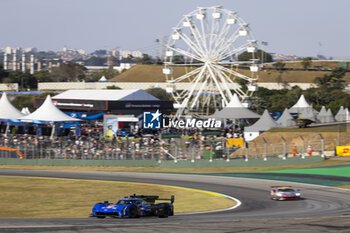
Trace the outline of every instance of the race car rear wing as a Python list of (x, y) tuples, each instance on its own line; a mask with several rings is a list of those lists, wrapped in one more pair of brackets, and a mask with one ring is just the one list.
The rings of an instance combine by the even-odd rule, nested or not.
[(172, 205), (174, 202), (174, 200), (175, 198), (173, 194), (170, 199), (160, 198), (159, 197), (159, 196), (143, 195), (138, 195), (134, 194), (129, 197), (140, 198), (144, 200), (150, 204), (155, 204), (155, 201), (162, 200), (166, 201), (170, 201)]

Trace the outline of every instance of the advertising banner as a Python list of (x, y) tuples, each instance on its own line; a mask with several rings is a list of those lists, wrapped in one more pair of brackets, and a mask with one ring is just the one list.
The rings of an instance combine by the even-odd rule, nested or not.
[(109, 138), (112, 139), (116, 134), (118, 130), (118, 116), (116, 115), (104, 115), (104, 122), (103, 126), (104, 130), (104, 136)]
[(336, 152), (337, 156), (350, 156), (350, 146), (337, 146), (336, 148)]
[(231, 139), (226, 139), (226, 147), (242, 147), (244, 146), (244, 142), (243, 138), (229, 138)]

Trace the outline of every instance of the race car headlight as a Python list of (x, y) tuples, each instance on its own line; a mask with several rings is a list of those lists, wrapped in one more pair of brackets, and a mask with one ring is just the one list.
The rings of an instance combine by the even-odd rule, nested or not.
[(296, 196), (300, 196), (301, 194), (300, 193), (296, 193)]
[(280, 197), (281, 196), (283, 195), (280, 193), (276, 193), (276, 195)]

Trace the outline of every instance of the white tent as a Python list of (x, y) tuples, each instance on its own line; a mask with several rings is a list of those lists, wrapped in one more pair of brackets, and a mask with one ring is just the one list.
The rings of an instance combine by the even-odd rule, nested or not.
[(312, 108), (307, 108), (302, 111), (301, 112), (299, 115), (299, 119), (307, 119), (312, 121), (316, 121), (316, 116), (318, 113), (317, 111)]
[(293, 119), (293, 118), (290, 113), (289, 113), (287, 108), (285, 108), (285, 109), (280, 117), (277, 121), (277, 122), (280, 128), (281, 127), (287, 127), (296, 126), (296, 122)]
[(327, 111), (325, 107), (326, 106), (322, 106), (322, 107), (318, 115), (317, 114), (317, 119), (320, 123), (324, 123), (328, 122), (328, 118)]
[(268, 130), (272, 128), (275, 128), (279, 126), (277, 122), (272, 118), (267, 110), (266, 109), (261, 117), (261, 118), (252, 125), (244, 128), (244, 137), (246, 141), (250, 141), (257, 137), (258, 136), (263, 132)]
[(37, 110), (30, 114), (19, 118), (22, 122), (45, 121), (43, 122), (54, 122), (73, 121), (80, 121), (79, 119), (71, 117), (67, 115), (55, 106), (52, 102), (50, 95), (49, 94), (44, 102)]
[(341, 106), (338, 112), (335, 116), (335, 120), (341, 122), (341, 121), (345, 121), (349, 120), (349, 111), (348, 109), (343, 107), (344, 106)]
[(237, 94), (234, 94), (233, 98), (226, 107), (210, 116), (209, 115), (210, 118), (221, 119), (241, 119), (258, 118), (261, 116), (260, 115), (255, 113), (247, 108), (243, 106), (238, 97)]
[(27, 108), (29, 107), (24, 107), (23, 109), (22, 107), (21, 113), (23, 113), (25, 115), (29, 115), (30, 113), (29, 109)]
[(107, 82), (107, 80), (105, 76), (102, 76), (99, 80), (99, 82)]
[(4, 92), (0, 100), (0, 119), (16, 119), (23, 116), (25, 115), (22, 113), (11, 104), (7, 97), (7, 94)]
[(307, 102), (304, 96), (305, 95), (301, 95), (299, 99), (296, 104), (289, 109), (289, 113), (295, 113), (299, 114), (298, 118), (301, 119), (308, 119), (314, 121), (316, 121), (316, 114), (318, 114), (318, 112), (311, 107)]
[(304, 96), (305, 95), (301, 95), (299, 99), (296, 104), (289, 109), (289, 112), (292, 113), (301, 113), (301, 111), (302, 111), (306, 108), (311, 108), (311, 107), (307, 102)]
[(332, 109), (328, 109), (326, 115), (326, 122), (328, 123), (336, 121), (334, 119), (334, 118), (333, 114), (331, 110)]

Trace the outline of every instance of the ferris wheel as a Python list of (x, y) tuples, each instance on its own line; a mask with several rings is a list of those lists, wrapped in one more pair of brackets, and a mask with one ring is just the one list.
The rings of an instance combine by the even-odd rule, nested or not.
[[(165, 54), (163, 73), (165, 74), (168, 85), (167, 92), (171, 92), (175, 102), (173, 107), (178, 108), (176, 115), (178, 117), (188, 112), (204, 113), (225, 107), (232, 100), (234, 92), (241, 98), (243, 102), (247, 101), (253, 92), (257, 90), (255, 83), (258, 78), (258, 72), (260, 68), (257, 63), (258, 59), (254, 59), (254, 54), (257, 50), (257, 43), (252, 32), (247, 23), (234, 12), (224, 9), (218, 5), (213, 7), (201, 7), (184, 16), (173, 30), (169, 38)], [(244, 52), (252, 53), (252, 60), (241, 62), (238, 61), (238, 55)], [(246, 91), (241, 88), (236, 79), (242, 79), (246, 81), (248, 87)], [(247, 68), (245, 72), (238, 72), (238, 66)]]

